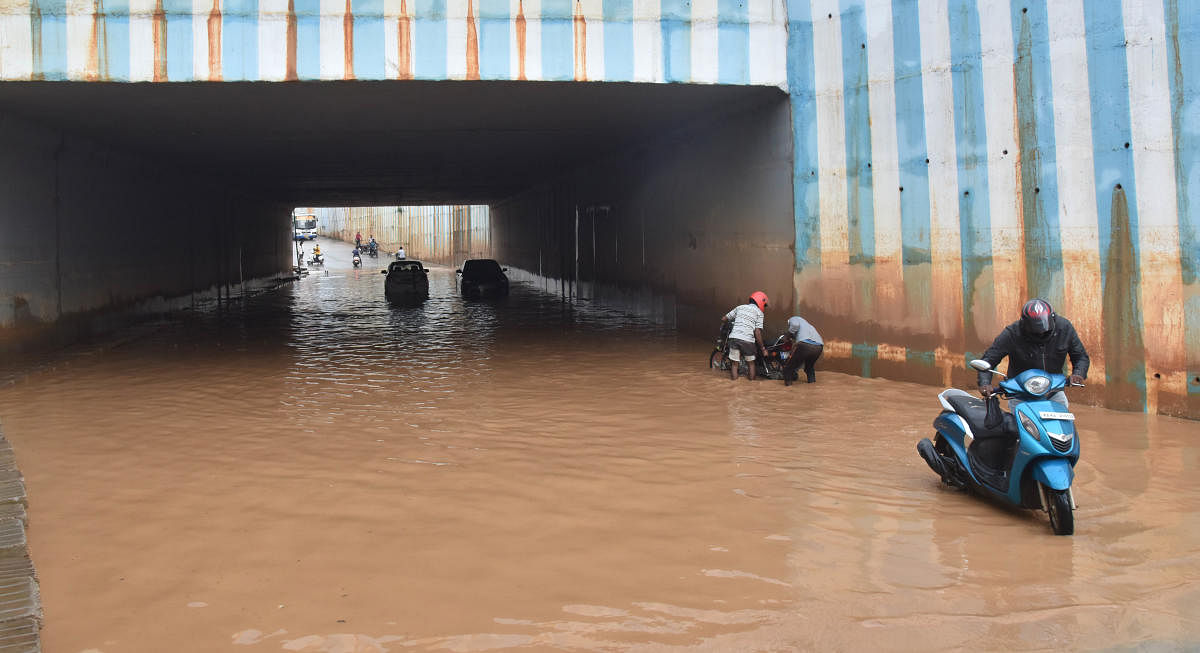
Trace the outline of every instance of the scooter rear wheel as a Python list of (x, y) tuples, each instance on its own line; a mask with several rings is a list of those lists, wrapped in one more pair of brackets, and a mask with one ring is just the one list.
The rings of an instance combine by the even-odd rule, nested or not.
[(1070, 498), (1066, 490), (1055, 490), (1045, 487), (1045, 494), (1047, 502), (1047, 510), (1049, 515), (1051, 528), (1055, 535), (1072, 535), (1074, 531), (1074, 521)]

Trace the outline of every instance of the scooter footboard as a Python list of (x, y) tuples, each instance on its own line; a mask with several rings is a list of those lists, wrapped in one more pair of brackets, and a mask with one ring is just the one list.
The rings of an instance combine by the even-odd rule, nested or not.
[(1070, 488), (1073, 480), (1073, 469), (1069, 461), (1064, 458), (1055, 458), (1045, 457), (1037, 459), (1030, 463), (1032, 478), (1039, 483), (1048, 488), (1056, 490), (1066, 490)]

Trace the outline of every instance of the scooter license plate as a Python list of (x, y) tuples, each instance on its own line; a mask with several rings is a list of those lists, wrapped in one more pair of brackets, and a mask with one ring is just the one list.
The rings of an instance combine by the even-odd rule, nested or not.
[(1067, 412), (1047, 411), (1039, 411), (1040, 418), (1045, 419), (1053, 419), (1071, 421), (1075, 421), (1075, 416), (1071, 413)]

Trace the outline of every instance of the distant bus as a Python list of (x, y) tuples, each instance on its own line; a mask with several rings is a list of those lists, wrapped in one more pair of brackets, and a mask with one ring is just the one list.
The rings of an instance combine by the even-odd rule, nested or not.
[(315, 215), (311, 214), (298, 214), (294, 216), (294, 239), (298, 241), (305, 240), (315, 240), (317, 237), (317, 219)]

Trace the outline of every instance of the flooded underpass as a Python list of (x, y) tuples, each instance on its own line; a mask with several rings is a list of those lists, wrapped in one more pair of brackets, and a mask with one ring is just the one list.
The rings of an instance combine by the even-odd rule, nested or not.
[(1013, 512), (942, 487), (913, 450), (938, 411), (934, 387), (818, 372), (818, 384), (785, 388), (780, 381), (734, 382), (705, 368), (710, 343), (515, 283), (508, 299), (468, 303), (458, 296), (453, 268), (430, 266), (430, 300), (416, 307), (384, 303), (380, 259), (351, 270), (347, 245), (325, 242), (330, 264), (293, 284), (225, 306), (195, 311), (55, 356), (0, 391), (0, 418), (28, 484), (30, 549), (40, 577), (45, 612), (44, 649), (51, 652), (288, 651), (335, 653), (417, 650), (696, 650), (1169, 649), (1200, 647), (1200, 443), (1195, 422), (1076, 406), (1083, 448), (1077, 483), (1077, 533), (1072, 537), (1052, 537), (1043, 514)]

